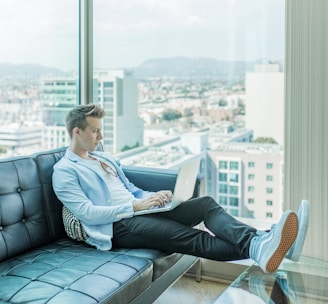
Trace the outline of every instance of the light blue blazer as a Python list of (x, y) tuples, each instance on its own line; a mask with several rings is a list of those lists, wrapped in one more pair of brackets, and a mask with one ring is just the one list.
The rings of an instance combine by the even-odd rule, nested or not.
[[(110, 191), (103, 178), (92, 168), (87, 165), (87, 161), (79, 157), (68, 149), (63, 158), (55, 164), (54, 171), (52, 176), (53, 188), (58, 198), (81, 222), (88, 236), (87, 243), (101, 250), (109, 250), (112, 248), (113, 226), (113, 222), (117, 222), (124, 218), (132, 217), (134, 213), (132, 201), (118, 205), (113, 205)], [(100, 158), (114, 166), (120, 179), (135, 198), (143, 198), (149, 196), (152, 192), (145, 191), (137, 187), (127, 179), (122, 170), (113, 157), (103, 152), (95, 152), (90, 153)]]

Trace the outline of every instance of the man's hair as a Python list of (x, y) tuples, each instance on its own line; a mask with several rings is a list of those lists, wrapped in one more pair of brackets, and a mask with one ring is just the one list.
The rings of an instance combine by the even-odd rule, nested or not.
[(67, 113), (66, 118), (66, 128), (71, 139), (72, 137), (73, 129), (76, 127), (84, 131), (87, 126), (86, 117), (93, 117), (101, 119), (105, 116), (105, 114), (104, 110), (100, 107), (94, 104), (88, 104), (86, 105), (79, 105), (75, 107)]

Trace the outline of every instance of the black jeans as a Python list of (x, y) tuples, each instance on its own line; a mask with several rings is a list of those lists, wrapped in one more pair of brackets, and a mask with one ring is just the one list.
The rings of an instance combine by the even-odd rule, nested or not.
[[(211, 197), (201, 197), (188, 200), (173, 210), (168, 212), (163, 212), (147, 215), (137, 216), (114, 223), (114, 228), (113, 247), (130, 248), (146, 248), (157, 249), (168, 252), (182, 253), (214, 260), (224, 261), (242, 259), (249, 257), (249, 247), (251, 239), (256, 234), (256, 229), (240, 222), (225, 212), (223, 208)], [(212, 234), (192, 227), (204, 221), (206, 228), (212, 232)]]

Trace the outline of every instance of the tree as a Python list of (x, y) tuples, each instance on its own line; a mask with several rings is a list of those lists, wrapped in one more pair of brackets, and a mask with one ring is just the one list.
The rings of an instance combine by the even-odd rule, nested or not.
[(269, 137), (259, 137), (255, 139), (254, 142), (257, 143), (267, 143), (274, 144), (278, 144), (273, 138)]
[(171, 109), (167, 109), (169, 110), (165, 110), (162, 114), (162, 119), (168, 121), (174, 120), (178, 119), (182, 117), (182, 115), (179, 111)]
[(139, 147), (139, 143), (137, 142), (134, 146), (130, 146), (126, 145), (121, 149), (121, 152), (127, 151), (135, 148)]
[(4, 146), (0, 146), (0, 153), (6, 153), (7, 152), (7, 148)]

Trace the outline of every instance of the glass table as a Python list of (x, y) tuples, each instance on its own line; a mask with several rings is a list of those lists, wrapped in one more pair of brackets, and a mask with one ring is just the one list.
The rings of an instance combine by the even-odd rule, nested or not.
[(275, 273), (269, 274), (265, 274), (257, 265), (253, 265), (247, 268), (216, 300), (214, 304), (238, 304), (242, 303), (261, 304), (265, 303), (276, 304), (287, 304), (291, 303), (295, 304), (310, 303), (328, 303), (328, 262), (316, 261), (312, 261), (292, 263), (294, 262), (283, 262), (280, 267)]

